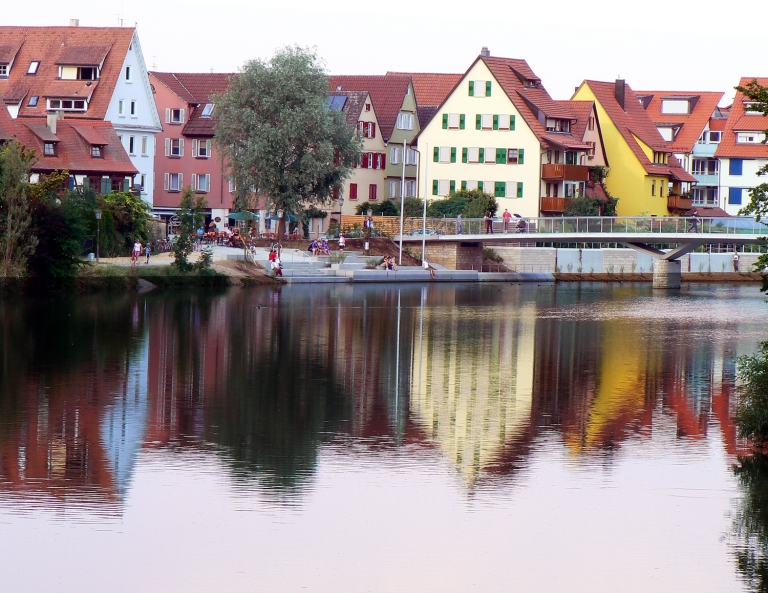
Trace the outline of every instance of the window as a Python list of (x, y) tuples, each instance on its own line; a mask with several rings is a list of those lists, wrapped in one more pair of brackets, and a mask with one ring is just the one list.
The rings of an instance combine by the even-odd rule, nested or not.
[(210, 192), (210, 174), (201, 174), (197, 175), (193, 174), (192, 177), (192, 185), (194, 189), (198, 192)]
[(123, 101), (122, 99), (118, 101), (118, 114), (120, 117), (124, 117), (125, 113), (124, 106), (124, 99)]
[(446, 196), (450, 193), (450, 186), (451, 182), (448, 180), (433, 180), (433, 195)]
[(7, 77), (8, 75), (8, 64), (0, 64), (0, 77)]
[(166, 108), (166, 123), (177, 124), (183, 124), (185, 120), (185, 109), (176, 109)]
[(709, 142), (712, 143), (719, 143), (721, 139), (722, 132), (718, 131), (710, 131), (709, 134)]
[(479, 163), (480, 159), (479, 155), (480, 153), (480, 149), (476, 147), (471, 147), (467, 148), (462, 148), (462, 162), (473, 163)]
[(77, 70), (77, 80), (97, 80), (97, 69), (92, 67), (79, 67)]
[(760, 132), (741, 132), (737, 134), (737, 143), (762, 143), (765, 139), (765, 134)]
[(384, 169), (386, 165), (385, 164), (385, 154), (383, 153), (376, 153), (375, 158), (375, 164), (374, 168), (377, 169)]
[(416, 180), (405, 180), (405, 197), (415, 197), (416, 193)]
[(495, 116), (496, 121), (494, 125), (494, 129), (501, 130), (510, 130), (510, 114), (502, 114)]
[(31, 96), (29, 100), (28, 106), (31, 107), (35, 107), (38, 105), (39, 97), (37, 96)]
[(405, 152), (405, 165), (417, 165), (418, 161), (418, 153), (416, 149), (407, 148)]
[(447, 116), (447, 129), (459, 129), (464, 127), (459, 124), (464, 123), (464, 115), (456, 113), (448, 113)]
[(128, 147), (128, 151), (131, 156), (135, 156), (135, 137), (133, 136), (129, 136)]
[(209, 158), (211, 155), (211, 140), (193, 140), (192, 149), (192, 156), (196, 158)]
[(658, 131), (665, 141), (671, 142), (674, 137), (674, 131), (672, 127), (657, 127)]
[(739, 205), (742, 204), (742, 196), (743, 188), (729, 187), (729, 204)]
[(506, 197), (506, 182), (494, 182), (494, 197)]
[(507, 149), (507, 164), (524, 164), (524, 149)]
[(28, 68), (27, 75), (35, 75), (37, 74), (40, 63), (39, 61), (31, 61), (29, 66)]
[(762, 115), (762, 112), (760, 111), (761, 105), (759, 102), (752, 102), (744, 101), (745, 115)]
[(234, 193), (236, 190), (236, 183), (234, 179), (230, 178), (228, 183), (228, 187), (229, 193)]
[(44, 143), (44, 155), (47, 156), (55, 156), (55, 144), (53, 143)]
[(215, 104), (209, 103), (207, 103), (204, 107), (202, 112), (201, 114), (201, 118), (210, 118), (212, 114)]
[(48, 108), (52, 110), (73, 111), (85, 111), (86, 105), (85, 100), (59, 99), (48, 99)]
[(101, 147), (99, 146), (91, 146), (91, 156), (95, 158), (99, 158), (102, 156), (101, 151)]
[(743, 169), (743, 159), (730, 159), (729, 164), (729, 175), (738, 176), (742, 175)]
[(182, 157), (184, 153), (184, 138), (178, 139), (167, 138), (165, 141), (165, 156), (174, 157)]
[(505, 191), (503, 197), (510, 198), (517, 198), (516, 189), (516, 183), (512, 181), (505, 182)]
[(400, 149), (399, 147), (392, 147), (390, 153), (390, 160), (391, 164), (397, 164), (399, 163), (399, 159)]
[(692, 196), (693, 204), (702, 205), (718, 205), (718, 187), (696, 187), (692, 189)]
[(137, 117), (137, 105), (136, 101), (131, 101), (130, 104), (130, 113), (131, 117)]
[(148, 156), (148, 137), (146, 136), (142, 136), (141, 147), (141, 152), (142, 156)]
[(146, 193), (146, 175), (141, 173), (140, 178), (140, 190), (142, 194)]
[(692, 159), (692, 173), (700, 175), (718, 175), (718, 165), (719, 161), (714, 159)]
[(493, 130), (493, 122), (494, 116), (491, 114), (482, 114), (481, 125), (481, 129), (486, 130)]
[(478, 97), (490, 97), (491, 93), (492, 81), (487, 81), (478, 80), (474, 81), (469, 81), (469, 96)]
[(373, 122), (364, 122), (360, 121), (358, 124), (358, 129), (360, 133), (363, 138), (375, 138), (376, 130), (376, 124)]
[(546, 120), (546, 127), (547, 131), (554, 132), (570, 132), (570, 120), (548, 118)]
[(369, 184), (369, 188), (368, 197), (369, 201), (376, 201), (377, 199), (377, 185), (375, 184)]
[[(365, 106), (365, 111), (367, 112), (371, 111), (371, 105), (370, 103), (366, 103)], [(340, 89), (341, 88), (337, 89), (340, 90)]]
[(399, 190), (400, 182), (396, 181), (391, 181), (390, 184), (389, 193), (389, 197), (392, 198), (396, 198), (400, 197), (399, 194)]
[(596, 143), (593, 141), (587, 141), (587, 143), (590, 147), (587, 153), (588, 157), (590, 160), (595, 158), (595, 151)]
[(169, 191), (176, 192), (181, 191), (183, 184), (183, 175), (180, 173), (167, 173), (163, 176), (165, 177), (164, 189)]
[(350, 183), (349, 190), (349, 199), (352, 200), (357, 200), (358, 198), (358, 184), (356, 183)]
[(653, 156), (653, 162), (656, 164), (667, 164), (668, 160), (668, 156), (666, 153), (658, 152), (654, 151)]
[(434, 162), (447, 163), (456, 163), (456, 147), (434, 147), (434, 151), (433, 158)]
[(402, 112), (398, 115), (397, 124), (397, 128), (404, 130), (413, 130), (414, 115), (411, 113), (402, 113)]
[(130, 66), (126, 66), (125, 69), (125, 81), (130, 83), (131, 81), (132, 83), (131, 74), (131, 68)]
[(690, 113), (690, 101), (687, 99), (662, 99), (662, 103), (661, 114), (684, 114), (686, 115)]
[(654, 196), (656, 195), (656, 181), (654, 180), (652, 180), (651, 189), (651, 195)]
[(594, 131), (595, 127), (595, 118), (594, 116), (590, 116), (588, 119), (588, 130), (593, 131)]

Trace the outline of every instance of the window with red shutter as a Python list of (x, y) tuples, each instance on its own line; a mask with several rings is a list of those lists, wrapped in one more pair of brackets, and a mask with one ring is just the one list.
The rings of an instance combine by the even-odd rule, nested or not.
[(359, 123), (358, 121), (358, 130), (360, 135), (364, 137), (365, 137), (365, 122), (360, 121)]
[(387, 154), (383, 153), (379, 156), (381, 156), (381, 167), (383, 170), (386, 166), (386, 155)]
[(349, 190), (349, 199), (352, 200), (357, 200), (358, 196), (357, 193), (357, 184), (355, 183), (350, 183)]
[(377, 199), (377, 185), (375, 184), (370, 184), (369, 187), (369, 201), (376, 201)]
[(376, 124), (372, 122), (369, 122), (369, 137), (371, 138), (375, 138), (376, 136)]
[(361, 158), (361, 168), (368, 168), (368, 158), (369, 154), (367, 153), (362, 153)]

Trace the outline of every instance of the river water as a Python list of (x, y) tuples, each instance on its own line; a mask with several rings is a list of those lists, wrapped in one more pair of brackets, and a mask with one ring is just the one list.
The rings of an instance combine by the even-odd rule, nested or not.
[(733, 426), (736, 356), (753, 353), (768, 333), (768, 305), (756, 287), (695, 285), (678, 292), (654, 291), (646, 285), (604, 284), (508, 285), (306, 286), (209, 292), (87, 296), (74, 299), (0, 302), (0, 590), (76, 592), (258, 592), (673, 591), (717, 592), (766, 590), (768, 530), (768, 463), (749, 457)]

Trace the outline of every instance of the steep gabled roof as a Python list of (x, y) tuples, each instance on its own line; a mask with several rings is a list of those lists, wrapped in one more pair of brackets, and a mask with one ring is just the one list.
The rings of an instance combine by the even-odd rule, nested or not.
[[(651, 91), (634, 91), (639, 99), (645, 99), (646, 105), (645, 109), (651, 119), (658, 127), (665, 124), (679, 126), (679, 130), (669, 145), (674, 152), (681, 153), (690, 153), (716, 110), (719, 102), (724, 94), (719, 92)], [(681, 98), (692, 99), (693, 106), (690, 114), (662, 114), (662, 99), (679, 99)]]
[[(758, 113), (748, 114), (744, 106), (745, 98), (742, 92), (737, 91), (725, 128), (721, 141), (716, 152), (716, 157), (733, 158), (768, 158), (768, 147), (764, 144), (737, 144), (737, 135), (738, 131), (750, 131), (761, 132), (768, 128), (768, 119)], [(758, 84), (764, 87), (768, 86), (768, 78), (742, 77), (738, 86), (746, 86), (753, 80), (757, 80)]]
[(329, 76), (329, 92), (348, 91), (367, 91), (370, 95), (376, 114), (382, 136), (387, 143), (393, 132), (397, 117), (403, 105), (411, 80), (408, 76), (399, 76), (373, 75), (368, 76), (342, 75)]
[(555, 102), (560, 104), (571, 112), (576, 119), (571, 125), (571, 133), (576, 139), (583, 140), (587, 129), (588, 121), (594, 107), (594, 102), (587, 100), (559, 100)]
[[(24, 96), (19, 113), (20, 117), (45, 115), (46, 109), (46, 98), (62, 87), (53, 84), (59, 77), (59, 66), (65, 62), (73, 66), (75, 60), (85, 60), (78, 65), (93, 66), (103, 62), (98, 84), (94, 84), (87, 113), (67, 113), (68, 119), (104, 119), (135, 32), (135, 28), (97, 27), (20, 27), (5, 26), (0, 28), (0, 39), (3, 45), (11, 48), (4, 53), (12, 53), (12, 48), (19, 46), (7, 79), (0, 79), (0, 96), (8, 102), (18, 102), (22, 92)], [(36, 75), (28, 75), (27, 71), (32, 61), (40, 61)], [(36, 96), (40, 98), (36, 106), (30, 106), (26, 97)]]
[(412, 81), (416, 100), (418, 106), (439, 106), (447, 97), (462, 78), (464, 74), (454, 73), (418, 73), (396, 72), (387, 72), (387, 76), (397, 76), (410, 77)]
[(234, 74), (230, 73), (173, 73), (151, 72), (149, 73), (162, 83), (189, 105), (190, 109), (189, 117), (183, 131), (183, 135), (194, 136), (214, 136), (215, 120), (211, 117), (203, 117), (203, 111), (206, 104), (213, 102), (212, 97), (226, 91)]

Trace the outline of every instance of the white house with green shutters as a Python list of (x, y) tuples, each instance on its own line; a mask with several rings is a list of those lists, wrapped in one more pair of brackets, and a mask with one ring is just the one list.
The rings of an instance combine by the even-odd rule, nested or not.
[(522, 60), (491, 57), (485, 48), (417, 137), (418, 149), (428, 162), (423, 168), (421, 193), (429, 199), (440, 199), (459, 189), (479, 189), (496, 196), (502, 213), (504, 209), (525, 216), (540, 216), (541, 197), (547, 195), (542, 184), (542, 165), (555, 148), (558, 155), (564, 145), (587, 154), (590, 148), (582, 139), (571, 135), (571, 130), (579, 129), (577, 112), (570, 109), (567, 102), (552, 100), (526, 62)]

